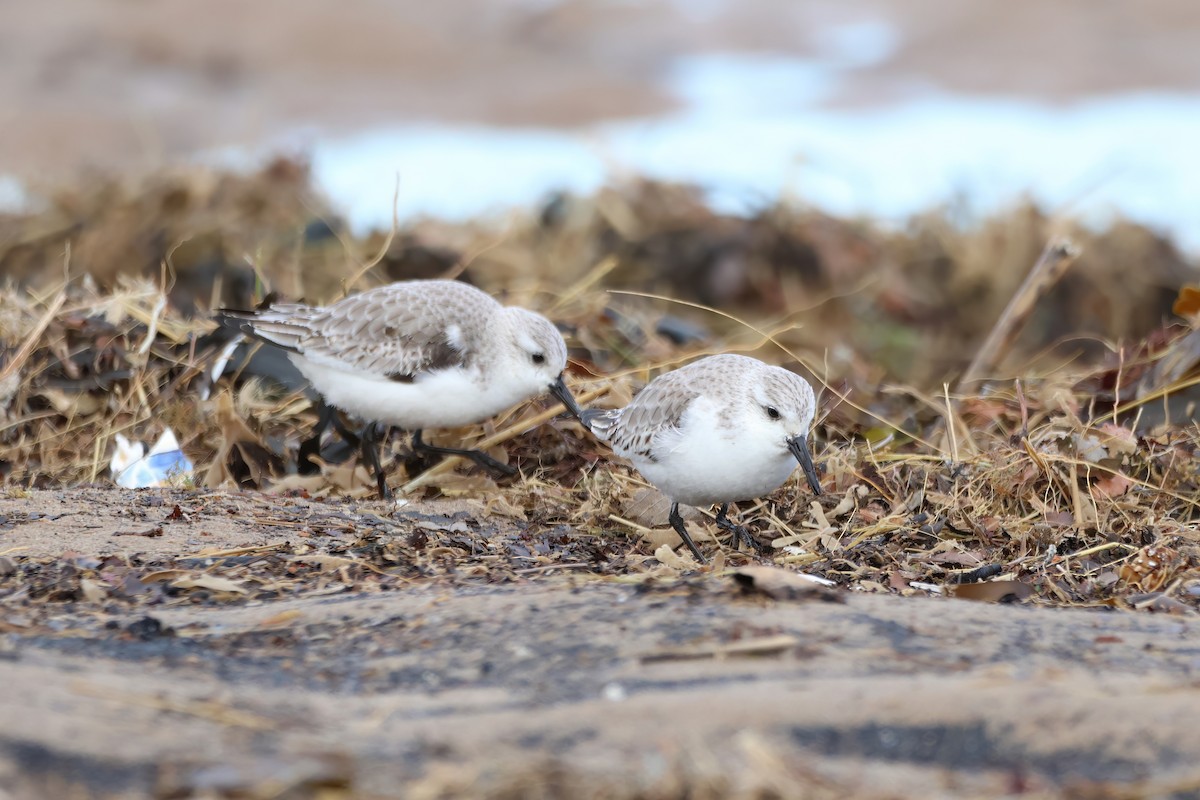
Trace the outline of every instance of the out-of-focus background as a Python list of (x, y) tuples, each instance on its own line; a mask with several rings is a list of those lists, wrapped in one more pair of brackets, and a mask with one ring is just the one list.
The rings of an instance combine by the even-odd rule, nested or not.
[(744, 212), (784, 196), (834, 212), (897, 221), (942, 202), (979, 214), (1005, 208), (1027, 194), (1047, 210), (1102, 223), (1118, 213), (1168, 232), (1193, 253), (1200, 247), (1200, 193), (1193, 190), (1200, 167), (1200, 8), (1186, 0), (1018, 2), (978, 0), (948, 4), (924, 0), (463, 0), (453, 3), (287, 0), (187, 2), (180, 0), (66, 0), (53, 4), (9, 4), (0, 35), (0, 198), (8, 207), (84, 170), (156, 169), (188, 160), (245, 166), (268, 153), (303, 154), (311, 160), (317, 185), (359, 230), (389, 222), (396, 175), (402, 216), (429, 214), (459, 219), (534, 202), (553, 189), (591, 192), (607, 180), (629, 174), (699, 183), (719, 209)]

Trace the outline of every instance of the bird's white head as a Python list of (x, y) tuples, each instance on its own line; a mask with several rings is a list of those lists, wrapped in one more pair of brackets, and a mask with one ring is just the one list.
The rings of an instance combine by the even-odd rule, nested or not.
[(781, 368), (764, 365), (764, 369), (751, 386), (751, 396), (756, 407), (751, 409), (750, 413), (759, 417), (756, 427), (763, 429), (772, 429), (771, 438), (777, 440), (781, 448), (786, 448), (799, 462), (814, 493), (821, 494), (821, 488), (807, 444), (809, 430), (815, 414), (816, 404), (814, 392), (809, 383), (798, 375)]
[(496, 338), (492, 345), (497, 362), (493, 367), (498, 378), (507, 384), (520, 388), (526, 397), (539, 396), (549, 392), (564, 404), (571, 413), (578, 417), (581, 411), (564, 384), (563, 374), (567, 364), (567, 349), (561, 333), (549, 320), (537, 313), (519, 307), (507, 307), (500, 312), (493, 332)]

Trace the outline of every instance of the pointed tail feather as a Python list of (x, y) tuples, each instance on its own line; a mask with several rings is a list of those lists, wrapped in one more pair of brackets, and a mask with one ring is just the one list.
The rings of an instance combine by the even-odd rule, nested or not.
[(218, 309), (213, 318), (222, 326), (241, 333), (246, 336), (275, 346), (291, 352), (303, 352), (300, 343), (308, 331), (304, 325), (292, 320), (297, 311), (306, 311), (309, 307), (294, 305), (251, 311), (232, 309)]
[(586, 409), (581, 412), (580, 418), (584, 425), (596, 436), (601, 439), (607, 439), (613, 427), (619, 419), (622, 409)]

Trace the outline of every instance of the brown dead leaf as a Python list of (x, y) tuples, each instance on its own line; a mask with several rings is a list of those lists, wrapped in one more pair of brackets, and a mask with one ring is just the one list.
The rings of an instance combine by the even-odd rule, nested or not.
[(1072, 527), (1076, 524), (1073, 514), (1067, 511), (1062, 511), (1048, 510), (1044, 516), (1044, 520), (1047, 525), (1058, 527)]
[(71, 417), (85, 417), (93, 415), (103, 408), (104, 400), (99, 396), (88, 393), (66, 392), (59, 389), (47, 388), (38, 393), (45, 400), (60, 414)]
[(886, 515), (886, 511), (875, 508), (865, 507), (859, 509), (857, 513), (858, 521), (861, 525), (866, 526), (873, 525)]
[(1024, 600), (1032, 595), (1032, 587), (1023, 582), (1011, 580), (1001, 580), (978, 583), (945, 585), (944, 592), (949, 596), (961, 599), (989, 602), (1011, 602)]
[(1134, 485), (1133, 481), (1120, 473), (1108, 475), (1098, 480), (1093, 484), (1093, 488), (1096, 493), (1104, 497), (1113, 498), (1123, 495)]
[(685, 556), (677, 553), (667, 544), (663, 544), (654, 550), (654, 557), (665, 566), (679, 570), (694, 570), (700, 566), (689, 553)]
[(248, 427), (235, 407), (232, 392), (222, 391), (216, 397), (216, 410), (214, 417), (221, 436), (217, 450), (209, 468), (200, 481), (201, 485), (211, 488), (215, 488), (228, 481), (235, 481), (234, 476), (229, 472), (228, 463), (230, 455), (238, 444), (244, 442), (259, 443), (259, 437)]
[(1004, 417), (1008, 410), (1007, 404), (994, 398), (976, 397), (967, 397), (962, 401), (961, 412), (963, 416), (972, 418), (980, 423), (993, 424)]
[(504, 494), (497, 494), (493, 497), (490, 497), (485, 504), (486, 513), (499, 515), (522, 521), (528, 521), (525, 508), (517, 504), (508, 496)]
[(1180, 290), (1178, 295), (1173, 304), (1172, 309), (1175, 314), (1181, 317), (1190, 318), (1200, 317), (1200, 285), (1185, 285)]
[(1169, 582), (1179, 569), (1181, 560), (1177, 551), (1165, 545), (1157, 543), (1141, 550), (1121, 568), (1119, 575), (1120, 581), (1144, 592), (1156, 592)]
[(849, 488), (836, 506), (828, 512), (827, 517), (839, 518), (853, 511), (857, 506), (859, 500), (867, 495), (868, 491), (867, 487), (860, 483), (856, 483)]
[(281, 627), (286, 627), (295, 622), (303, 616), (301, 611), (295, 609), (291, 609), (276, 614), (266, 619), (259, 623), (258, 627), (264, 629), (271, 629)]
[[(656, 556), (659, 549), (664, 546), (674, 549), (680, 547), (683, 543), (678, 533), (672, 528), (653, 528), (642, 532), (642, 539)], [(716, 541), (706, 527), (693, 524), (688, 526), (692, 539), (699, 547)]]
[(1137, 438), (1133, 431), (1124, 427), (1111, 423), (1104, 423), (1098, 427), (1102, 439), (1109, 452), (1115, 455), (1128, 455), (1137, 452)]
[(939, 564), (948, 564), (960, 566), (974, 566), (981, 563), (981, 559), (978, 554), (964, 552), (953, 550), (942, 550), (944, 551), (932, 553), (928, 559), (929, 562)]
[(267, 494), (281, 494), (305, 492), (313, 496), (319, 496), (320, 491), (330, 487), (331, 483), (327, 477), (321, 474), (309, 475), (292, 474), (282, 477), (265, 490)]
[(176, 578), (171, 584), (174, 588), (183, 589), (201, 589), (232, 594), (244, 594), (248, 591), (240, 584), (230, 579), (215, 575), (201, 574), (194, 576), (187, 576)]
[(321, 475), (332, 489), (339, 494), (352, 497), (360, 497), (375, 496), (377, 489), (375, 480), (365, 465), (355, 460), (334, 464), (327, 464), (313, 457), (320, 467)]
[(146, 584), (170, 580), (180, 576), (184, 576), (188, 574), (187, 570), (175, 569), (165, 569), (163, 570), (157, 570), (140, 576), (140, 581)]
[[(651, 487), (642, 487), (620, 503), (622, 516), (644, 527), (652, 527), (663, 524), (667, 519), (671, 502), (663, 493)], [(681, 506), (681, 515), (686, 520), (688, 519), (687, 508)], [(695, 512), (692, 508), (691, 518), (695, 517)]]

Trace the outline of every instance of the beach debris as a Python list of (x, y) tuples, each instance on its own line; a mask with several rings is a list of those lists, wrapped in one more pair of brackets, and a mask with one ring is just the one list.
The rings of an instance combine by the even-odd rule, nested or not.
[(140, 441), (131, 441), (119, 433), (115, 435), (116, 448), (110, 461), (110, 471), (116, 485), (127, 488), (178, 487), (191, 483), (194, 465), (182, 451), (173, 431), (168, 427), (148, 451)]

